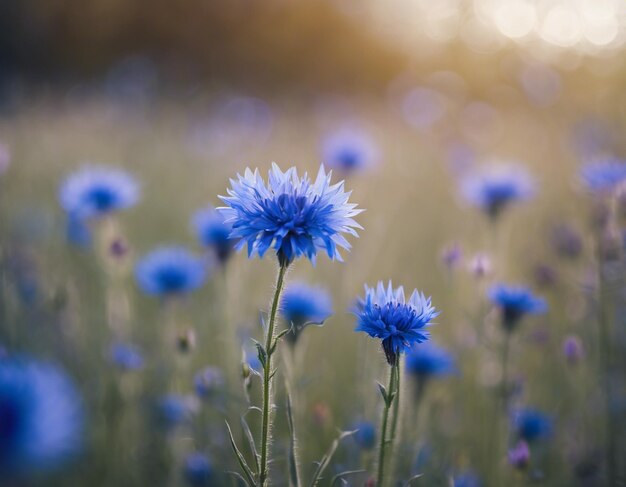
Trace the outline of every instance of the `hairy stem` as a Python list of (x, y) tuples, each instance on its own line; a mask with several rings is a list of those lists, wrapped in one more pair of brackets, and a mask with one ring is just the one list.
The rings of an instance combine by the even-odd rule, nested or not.
[(383, 413), (381, 431), (379, 452), (377, 481), (376, 486), (379, 487), (384, 487), (384, 478), (385, 456), (387, 444), (388, 442), (391, 447), (393, 439), (393, 430), (389, 440), (387, 440), (387, 432), (389, 416), (389, 412), (392, 406), (394, 401), (397, 401), (397, 384), (398, 380), (397, 376), (398, 372), (398, 361), (391, 367), (388, 387), (387, 392), (388, 395), (393, 395), (393, 399), (390, 401), (385, 400), (385, 405)]
[(262, 420), (261, 455), (260, 471), (258, 481), (259, 487), (266, 487), (268, 478), (268, 454), (270, 439), (269, 435), (271, 399), (272, 392), (271, 385), (271, 358), (273, 354), (272, 350), (275, 338), (275, 322), (281, 294), (284, 284), (284, 280), (288, 265), (284, 264), (279, 266), (275, 292), (271, 307), (268, 325), (266, 331), (265, 350), (267, 354), (263, 378), (263, 397)]

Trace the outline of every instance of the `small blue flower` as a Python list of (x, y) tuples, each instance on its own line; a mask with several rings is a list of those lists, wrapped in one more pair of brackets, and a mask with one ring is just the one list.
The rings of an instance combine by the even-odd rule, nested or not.
[(368, 421), (361, 420), (357, 422), (352, 425), (351, 430), (357, 430), (353, 437), (359, 447), (366, 450), (370, 450), (374, 448), (376, 444), (376, 428), (374, 424)]
[(413, 375), (420, 379), (425, 379), (441, 377), (455, 373), (456, 370), (454, 357), (446, 350), (430, 342), (420, 346), (413, 346), (406, 356), (406, 369), (408, 373)]
[(82, 401), (73, 384), (63, 371), (52, 365), (23, 358), (2, 358), (0, 362), (0, 477), (22, 476), (37, 471), (54, 469), (78, 453), (82, 447), (84, 420)]
[(368, 168), (374, 164), (378, 156), (378, 150), (374, 142), (365, 132), (353, 128), (349, 129), (342, 129), (328, 136), (323, 142), (322, 150), (324, 163), (333, 168), (347, 173)]
[(431, 325), (431, 321), (440, 314), (431, 305), (431, 299), (414, 289), (409, 301), (405, 299), (404, 290), (402, 286), (394, 290), (390, 280), (386, 289), (380, 280), (375, 289), (365, 286), (365, 297), (358, 300), (355, 312), (357, 319), (357, 326), (355, 331), (363, 331), (376, 338), (380, 338), (389, 365), (395, 365), (399, 354), (409, 350), (414, 344), (426, 341), (429, 336), (425, 328)]
[(470, 471), (466, 471), (454, 477), (453, 483), (454, 487), (481, 487), (483, 484), (478, 476), (474, 473)]
[(580, 171), (580, 176), (587, 189), (593, 192), (604, 192), (613, 190), (618, 185), (626, 180), (626, 161), (615, 159), (607, 159), (585, 164)]
[(203, 398), (207, 398), (213, 395), (221, 389), (224, 384), (224, 377), (222, 371), (218, 368), (209, 366), (197, 372), (194, 377), (194, 388), (198, 396)]
[(232, 231), (232, 226), (224, 221), (224, 215), (211, 206), (209, 206), (196, 212), (193, 216), (192, 221), (192, 225), (199, 241), (204, 246), (208, 248), (213, 249), (218, 259), (222, 264), (226, 262), (234, 249), (236, 241), (230, 238), (230, 234)]
[(141, 353), (138, 348), (130, 344), (124, 343), (115, 343), (110, 347), (109, 354), (110, 360), (116, 365), (125, 371), (137, 370), (143, 368), (144, 361)]
[(244, 176), (238, 175), (238, 180), (231, 180), (231, 186), (226, 197), (221, 197), (228, 207), (218, 208), (223, 214), (227, 223), (234, 227), (230, 237), (237, 239), (236, 249), (240, 250), (247, 244), (249, 257), (257, 253), (261, 258), (271, 248), (275, 249), (280, 265), (287, 265), (297, 258), (305, 255), (314, 263), (318, 250), (325, 250), (331, 259), (342, 260), (337, 247), (349, 250), (350, 246), (343, 233), (357, 236), (355, 228), (363, 228), (352, 218), (362, 211), (348, 201), (350, 193), (345, 193), (343, 182), (330, 185), (331, 173), (326, 174), (322, 165), (315, 181), (311, 181), (306, 173), (300, 179), (294, 166), (283, 173), (277, 165), (273, 164), (266, 184), (257, 170), (246, 169)]
[(213, 468), (209, 459), (206, 455), (200, 452), (194, 452), (186, 456), (184, 462), (184, 476), (189, 485), (196, 487), (207, 487), (212, 484)]
[(467, 176), (462, 183), (462, 194), (468, 202), (482, 210), (490, 217), (495, 218), (507, 207), (513, 203), (526, 200), (532, 197), (534, 193), (534, 182), (526, 169), (522, 166), (512, 164), (508, 165), (487, 166), (478, 171)]
[(195, 290), (203, 285), (207, 274), (205, 262), (188, 250), (182, 247), (172, 246), (174, 247), (161, 247), (149, 253), (140, 260), (136, 267), (136, 278), (139, 286), (146, 294), (158, 296), (167, 296), (183, 294)]
[(193, 397), (186, 396), (175, 394), (169, 394), (160, 398), (157, 403), (157, 411), (158, 418), (162, 425), (167, 428), (172, 428), (181, 424), (189, 420), (198, 409), (196, 401)]
[(293, 325), (293, 332), (286, 335), (289, 340), (293, 343), (297, 340), (299, 333), (304, 326), (311, 323), (318, 324), (323, 323), (332, 313), (332, 300), (330, 295), (326, 289), (320, 287), (316, 287), (300, 282), (294, 282), (289, 285), (283, 293), (281, 303), (280, 312), (288, 326)]
[(550, 416), (536, 409), (527, 408), (515, 412), (512, 419), (513, 428), (518, 437), (530, 443), (531, 442), (550, 437), (553, 431), (553, 421)]
[(66, 237), (68, 242), (80, 248), (86, 248), (90, 246), (92, 241), (91, 231), (86, 220), (72, 215), (68, 215), (66, 225)]
[(69, 175), (62, 183), (59, 192), (59, 198), (62, 208), (72, 217), (81, 219), (101, 216), (131, 207), (138, 201), (140, 192), (138, 183), (131, 175), (121, 169), (102, 166), (86, 166)]
[(488, 292), (488, 296), (491, 302), (501, 310), (503, 324), (507, 330), (511, 331), (526, 314), (542, 314), (548, 311), (548, 307), (546, 301), (542, 298), (535, 296), (530, 289), (522, 286), (510, 285), (500, 283), (492, 286)]

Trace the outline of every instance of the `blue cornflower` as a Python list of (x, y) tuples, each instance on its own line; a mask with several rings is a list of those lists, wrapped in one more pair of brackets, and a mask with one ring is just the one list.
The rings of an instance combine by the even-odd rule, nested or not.
[(352, 425), (351, 429), (356, 431), (353, 436), (355, 441), (359, 447), (366, 450), (370, 450), (374, 448), (376, 444), (376, 428), (374, 424), (368, 421), (362, 420), (358, 421)]
[(213, 473), (213, 468), (209, 459), (206, 455), (200, 452), (194, 452), (186, 456), (184, 460), (184, 477), (189, 484), (194, 487), (207, 487), (212, 484), (211, 480)]
[(395, 365), (399, 354), (410, 349), (413, 345), (428, 340), (429, 335), (425, 329), (439, 313), (431, 304), (431, 299), (414, 289), (409, 301), (405, 299), (404, 290), (402, 286), (394, 290), (390, 280), (386, 289), (380, 280), (375, 289), (365, 286), (365, 297), (358, 299), (355, 314), (357, 318), (357, 324), (356, 331), (363, 331), (376, 338), (380, 338), (389, 365)]
[(548, 307), (546, 301), (542, 298), (535, 296), (530, 289), (522, 286), (504, 284), (500, 283), (492, 286), (488, 291), (488, 296), (492, 303), (500, 309), (502, 313), (502, 322), (504, 326), (508, 331), (512, 331), (521, 319), (528, 314), (542, 314), (547, 312)]
[(194, 377), (194, 388), (198, 396), (204, 398), (208, 398), (220, 390), (224, 383), (224, 377), (222, 371), (216, 367), (209, 366), (197, 372)]
[(462, 194), (469, 203), (479, 208), (492, 218), (496, 218), (504, 208), (515, 202), (526, 200), (534, 195), (534, 182), (526, 169), (522, 166), (510, 164), (508, 165), (487, 166), (478, 171), (467, 176), (462, 183)]
[(350, 129), (342, 129), (328, 136), (323, 142), (322, 152), (323, 156), (323, 161), (331, 167), (346, 173), (368, 168), (374, 164), (378, 156), (378, 150), (374, 142), (365, 132), (352, 128)]
[(480, 479), (476, 474), (471, 471), (466, 471), (454, 477), (453, 484), (454, 487), (481, 487), (483, 484)]
[(81, 219), (102, 216), (113, 212), (131, 207), (138, 201), (140, 192), (138, 183), (133, 176), (121, 169), (102, 166), (86, 166), (69, 175), (62, 183), (59, 192), (59, 198), (62, 208), (72, 217)]
[(332, 300), (330, 295), (326, 289), (309, 285), (301, 282), (294, 282), (289, 285), (283, 293), (281, 301), (280, 312), (288, 326), (293, 326), (293, 331), (286, 335), (289, 340), (293, 345), (296, 342), (300, 332), (305, 325), (313, 323), (319, 324), (325, 321), (332, 313)]
[(149, 253), (140, 260), (136, 267), (136, 279), (141, 289), (148, 294), (158, 296), (169, 296), (183, 294), (195, 290), (203, 285), (207, 274), (205, 262), (184, 247), (173, 246), (159, 248)]
[(325, 250), (331, 259), (342, 260), (337, 247), (349, 250), (350, 245), (342, 233), (358, 236), (354, 228), (363, 228), (352, 218), (362, 211), (348, 201), (350, 193), (345, 192), (343, 182), (330, 185), (331, 173), (326, 174), (322, 165), (315, 180), (311, 181), (306, 173), (300, 179), (294, 166), (283, 173), (277, 165), (273, 164), (266, 184), (257, 170), (246, 169), (244, 176), (238, 175), (238, 180), (231, 180), (231, 186), (226, 197), (221, 197), (228, 207), (218, 208), (223, 214), (226, 222), (234, 227), (230, 238), (239, 239), (235, 249), (239, 250), (247, 244), (249, 257), (257, 253), (261, 258), (272, 247), (276, 252), (280, 265), (285, 266), (298, 257), (306, 256), (314, 263), (318, 250)]
[(162, 425), (167, 428), (172, 428), (183, 423), (191, 418), (198, 408), (197, 400), (193, 397), (174, 394), (169, 394), (160, 398), (157, 403), (157, 411), (158, 418)]
[(407, 354), (406, 361), (406, 369), (409, 374), (413, 375), (420, 380), (440, 377), (452, 374), (456, 371), (454, 357), (446, 350), (430, 342), (422, 346), (413, 346)]
[(588, 163), (583, 166), (580, 171), (580, 176), (587, 189), (594, 192), (604, 192), (613, 190), (618, 185), (626, 180), (626, 161), (615, 159), (608, 159), (599, 161)]
[(23, 358), (0, 358), (0, 478), (25, 475), (31, 472), (54, 469), (79, 452), (81, 448), (84, 422), (82, 401), (73, 384), (63, 371), (52, 365)]
[(235, 240), (231, 239), (232, 226), (224, 221), (224, 216), (211, 205), (196, 212), (193, 216), (192, 221), (192, 225), (199, 241), (204, 246), (213, 250), (221, 264), (225, 263), (234, 249), (235, 244)]
[(115, 343), (110, 347), (109, 354), (110, 360), (121, 369), (125, 371), (137, 370), (142, 368), (144, 363), (143, 357), (139, 349), (131, 344), (123, 343)]
[(553, 421), (550, 416), (536, 409), (527, 408), (518, 411), (513, 414), (512, 422), (513, 428), (518, 437), (528, 442), (532, 442), (538, 440), (547, 438), (552, 435), (553, 427)]

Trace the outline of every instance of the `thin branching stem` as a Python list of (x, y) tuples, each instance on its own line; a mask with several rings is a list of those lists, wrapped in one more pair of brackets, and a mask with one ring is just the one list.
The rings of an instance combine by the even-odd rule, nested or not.
[(271, 394), (272, 394), (271, 383), (272, 376), (271, 363), (271, 358), (274, 350), (275, 332), (275, 322), (281, 294), (288, 265), (280, 265), (278, 273), (274, 297), (272, 302), (269, 319), (266, 331), (265, 350), (267, 354), (264, 366), (263, 385), (262, 431), (261, 442), (261, 457), (260, 470), (258, 480), (259, 487), (266, 487), (268, 478), (268, 453), (270, 440), (269, 436), (270, 422)]

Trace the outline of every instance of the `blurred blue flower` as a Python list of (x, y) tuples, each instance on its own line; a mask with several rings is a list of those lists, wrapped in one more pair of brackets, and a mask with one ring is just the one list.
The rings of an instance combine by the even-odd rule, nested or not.
[(419, 346), (413, 346), (407, 354), (406, 361), (406, 371), (410, 374), (422, 379), (436, 378), (452, 374), (456, 372), (455, 361), (453, 356), (446, 350), (438, 346), (431, 342)]
[(63, 371), (50, 364), (22, 358), (2, 358), (0, 362), (0, 475), (4, 478), (24, 475), (37, 471), (54, 469), (79, 452), (81, 448), (84, 423), (82, 401), (73, 384)]
[(275, 249), (280, 264), (285, 265), (304, 255), (314, 262), (318, 251), (324, 248), (331, 259), (342, 260), (337, 248), (350, 249), (350, 245), (342, 233), (358, 236), (354, 228), (361, 228), (352, 217), (360, 213), (355, 204), (348, 203), (349, 194), (344, 191), (343, 182), (330, 185), (331, 173), (327, 174), (322, 166), (315, 181), (311, 181), (306, 174), (300, 179), (294, 166), (283, 173), (277, 165), (273, 164), (269, 174), (267, 187), (258, 171), (245, 170), (244, 176), (238, 175), (238, 180), (231, 180), (231, 186), (226, 197), (221, 197), (228, 207), (220, 208), (227, 223), (233, 226), (231, 237), (239, 240), (235, 248), (239, 250), (248, 244), (248, 257), (256, 253), (262, 258), (269, 248)]
[(415, 289), (410, 298), (406, 301), (402, 285), (394, 290), (390, 280), (386, 289), (380, 280), (375, 288), (369, 288), (366, 284), (364, 298), (359, 298), (356, 307), (357, 324), (356, 331), (363, 331), (371, 336), (382, 340), (382, 345), (389, 365), (395, 365), (399, 354), (409, 350), (413, 345), (428, 340), (428, 333), (425, 329), (439, 313), (431, 304), (431, 300)]
[(287, 287), (283, 293), (281, 301), (280, 312), (288, 326), (293, 325), (294, 330), (285, 336), (294, 344), (297, 339), (300, 331), (306, 324), (313, 323), (319, 324), (325, 321), (332, 313), (332, 300), (330, 295), (326, 289), (319, 287), (311, 286), (302, 282), (293, 282)]
[(224, 377), (222, 371), (216, 367), (209, 366), (197, 372), (194, 376), (194, 389), (199, 397), (206, 398), (211, 396), (220, 390), (224, 383)]
[(358, 446), (363, 449), (368, 450), (373, 449), (376, 444), (376, 428), (374, 424), (368, 421), (362, 420), (353, 424), (351, 428), (353, 430), (357, 430), (353, 437)]
[(507, 330), (512, 330), (523, 317), (528, 314), (542, 314), (548, 311), (548, 307), (546, 301), (542, 298), (535, 296), (529, 288), (521, 286), (499, 283), (492, 286), (488, 291), (488, 296), (491, 302), (501, 310), (503, 324)]
[(224, 222), (224, 216), (211, 205), (198, 211), (193, 215), (192, 222), (193, 227), (198, 239), (202, 245), (211, 249), (214, 251), (221, 264), (225, 263), (234, 249), (235, 241), (229, 237), (232, 230), (232, 226)]
[(530, 443), (534, 441), (550, 437), (553, 431), (553, 421), (550, 416), (536, 409), (527, 408), (514, 412), (512, 420), (512, 425), (515, 432), (518, 437)]
[(483, 485), (479, 477), (474, 473), (470, 471), (466, 471), (454, 477), (453, 484), (454, 487), (480, 487)]
[(68, 242), (78, 247), (86, 248), (90, 246), (92, 241), (91, 231), (89, 227), (88, 222), (84, 219), (71, 214), (67, 216), (66, 227), (66, 237)]
[(197, 405), (194, 401), (192, 397), (175, 394), (169, 394), (160, 398), (157, 403), (157, 412), (158, 418), (162, 425), (167, 428), (171, 428), (179, 425), (190, 419), (197, 409)]
[(469, 203), (479, 208), (492, 218), (496, 218), (506, 207), (515, 202), (526, 200), (532, 197), (534, 193), (534, 182), (526, 169), (519, 165), (509, 164), (507, 165), (499, 165), (487, 166), (469, 175), (462, 181), (461, 190), (464, 197)]
[(110, 360), (121, 369), (127, 371), (142, 369), (144, 362), (143, 357), (138, 348), (130, 344), (124, 343), (115, 343), (110, 347), (109, 354)]
[(584, 359), (585, 355), (585, 349), (582, 340), (578, 336), (574, 335), (569, 335), (564, 339), (562, 346), (563, 354), (570, 365), (575, 365)]
[(179, 295), (195, 290), (203, 285), (207, 274), (205, 262), (184, 247), (173, 246), (159, 248), (145, 255), (138, 263), (136, 267), (136, 278), (140, 288), (149, 295), (162, 296)]
[(184, 460), (184, 477), (189, 484), (194, 487), (209, 487), (212, 483), (213, 468), (207, 456), (200, 452), (194, 452), (186, 456)]
[(363, 131), (353, 128), (349, 129), (342, 129), (326, 137), (323, 143), (322, 153), (324, 163), (333, 168), (346, 173), (364, 169), (374, 165), (378, 156), (378, 150), (372, 139)]
[(510, 465), (516, 468), (522, 470), (529, 466), (530, 460), (530, 450), (527, 443), (523, 440), (520, 440), (514, 447), (508, 450), (507, 455), (508, 460)]
[(59, 199), (62, 207), (71, 217), (81, 219), (101, 216), (133, 206), (139, 199), (139, 186), (136, 180), (128, 173), (121, 169), (102, 166), (86, 166), (71, 174), (62, 182), (59, 192)]
[(587, 189), (594, 192), (600, 192), (611, 191), (618, 185), (626, 180), (626, 161), (614, 158), (584, 164), (580, 171), (580, 176)]

